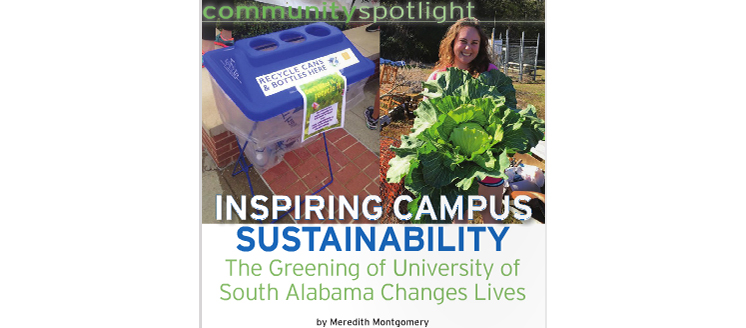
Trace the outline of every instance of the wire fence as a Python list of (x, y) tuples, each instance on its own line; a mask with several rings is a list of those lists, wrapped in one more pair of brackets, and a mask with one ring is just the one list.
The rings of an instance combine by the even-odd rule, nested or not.
[(519, 38), (510, 38), (509, 30), (504, 33), (491, 40), (493, 52), (493, 61), (502, 72), (509, 76), (517, 77), (518, 81), (522, 82), (526, 79), (530, 79), (536, 82), (536, 74), (539, 67), (538, 55), (541, 35), (538, 33), (535, 39), (526, 39), (525, 32), (522, 32)]

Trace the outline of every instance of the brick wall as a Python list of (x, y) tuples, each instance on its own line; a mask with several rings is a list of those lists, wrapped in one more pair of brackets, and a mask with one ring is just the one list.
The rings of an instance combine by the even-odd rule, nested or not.
[(203, 146), (208, 152), (219, 168), (224, 168), (236, 161), (240, 152), (235, 135), (229, 131), (226, 131), (215, 136), (211, 136), (203, 127), (202, 132), (202, 136)]

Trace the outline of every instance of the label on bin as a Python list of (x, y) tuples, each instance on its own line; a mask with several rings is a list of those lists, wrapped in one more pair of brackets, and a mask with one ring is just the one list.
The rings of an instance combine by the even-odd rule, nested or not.
[(309, 134), (313, 134), (325, 127), (337, 125), (339, 122), (337, 118), (338, 103), (335, 103), (330, 106), (321, 109), (315, 112), (309, 116), (308, 131)]
[(344, 120), (346, 97), (346, 77), (337, 71), (318, 79), (299, 86), (297, 88), (302, 96), (304, 103), (303, 129), (302, 140), (303, 141), (325, 131), (344, 126)]
[(359, 63), (358, 59), (350, 48), (321, 57), (314, 59), (270, 73), (256, 77), (256, 80), (265, 96), (269, 96), (284, 90), (305, 84), (317, 79), (323, 76), (340, 70), (347, 67)]

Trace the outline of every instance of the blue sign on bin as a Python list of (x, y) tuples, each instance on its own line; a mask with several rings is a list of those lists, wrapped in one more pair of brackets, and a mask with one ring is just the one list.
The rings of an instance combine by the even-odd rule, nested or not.
[(237, 41), (234, 46), (208, 52), (204, 56), (204, 65), (218, 85), (243, 113), (246, 117), (255, 122), (263, 121), (282, 114), (291, 109), (303, 106), (303, 99), (294, 86), (311, 81), (332, 71), (338, 71), (346, 77), (348, 84), (353, 84), (366, 78), (374, 73), (375, 64), (361, 54), (339, 29), (324, 23), (321, 22)]

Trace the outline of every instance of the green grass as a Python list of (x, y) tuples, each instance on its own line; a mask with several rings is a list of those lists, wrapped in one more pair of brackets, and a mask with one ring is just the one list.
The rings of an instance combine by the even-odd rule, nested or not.
[(537, 116), (542, 119), (545, 119), (545, 84), (523, 84), (514, 82), (514, 87), (516, 90), (516, 96), (519, 108), (525, 108), (528, 103), (536, 107), (537, 111)]

